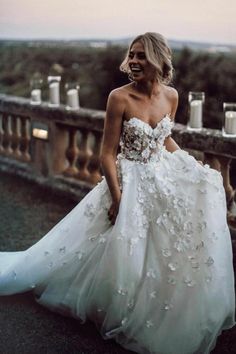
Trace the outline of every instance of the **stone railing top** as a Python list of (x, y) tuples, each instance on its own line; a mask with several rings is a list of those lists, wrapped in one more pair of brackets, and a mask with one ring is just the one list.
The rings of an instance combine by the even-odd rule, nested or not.
[[(54, 108), (49, 107), (47, 101), (38, 106), (31, 105), (29, 99), (13, 96), (0, 94), (0, 111), (6, 113), (31, 117), (31, 119), (38, 120), (44, 122), (52, 121), (57, 123), (76, 126), (79, 128), (85, 128), (89, 130), (102, 132), (104, 123), (105, 113), (106, 112), (92, 109), (82, 108), (75, 111), (70, 111), (66, 110), (64, 105)], [(181, 147), (230, 157), (236, 158), (236, 138), (223, 137), (221, 130), (204, 128), (200, 131), (189, 131), (185, 125), (176, 123), (173, 132), (173, 137)]]
[(14, 96), (0, 94), (0, 111), (6, 113), (31, 117), (33, 119), (44, 121), (48, 121), (48, 120), (63, 124), (64, 123), (67, 125), (75, 125), (81, 128), (85, 127), (87, 129), (102, 131), (104, 123), (105, 113), (104, 111), (95, 110), (93, 109), (81, 108), (75, 111), (67, 110), (65, 109), (65, 105), (61, 105), (57, 107), (49, 107), (48, 102), (43, 102), (39, 105), (30, 105), (30, 99)]
[(181, 124), (176, 123), (174, 127), (172, 136), (181, 147), (199, 151), (206, 152), (218, 155), (226, 156), (232, 158), (236, 158), (236, 138), (228, 137), (223, 136), (221, 130), (211, 129), (207, 128), (203, 128), (199, 131), (192, 131), (188, 130), (186, 126)]

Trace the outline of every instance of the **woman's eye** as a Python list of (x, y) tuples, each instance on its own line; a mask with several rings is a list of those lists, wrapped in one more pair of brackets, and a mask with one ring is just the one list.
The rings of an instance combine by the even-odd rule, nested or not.
[(135, 53), (137, 54), (130, 52), (132, 53), (129, 53), (128, 57), (130, 58), (128, 59), (133, 59), (135, 56), (136, 54), (137, 59), (141, 60), (145, 60), (146, 58), (146, 57), (145, 53)]
[(146, 59), (146, 58), (145, 54), (139, 54), (138, 57), (140, 59)]

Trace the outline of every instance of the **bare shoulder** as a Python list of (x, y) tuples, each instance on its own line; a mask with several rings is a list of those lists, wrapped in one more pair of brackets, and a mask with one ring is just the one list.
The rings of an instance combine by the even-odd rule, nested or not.
[(172, 87), (168, 86), (164, 86), (164, 92), (166, 96), (170, 101), (174, 102), (178, 101), (178, 93), (176, 89)]
[(166, 97), (166, 99), (170, 102), (171, 110), (171, 116), (173, 120), (174, 118), (177, 110), (178, 104), (178, 93), (176, 89), (172, 87), (168, 86), (164, 86), (164, 93)]
[(124, 114), (127, 102), (127, 98), (128, 96), (126, 92), (127, 90), (125, 86), (122, 86), (111, 91), (108, 98), (107, 102), (106, 113), (106, 121), (115, 121), (120, 123), (118, 124), (121, 124)]
[(110, 92), (109, 97), (108, 99), (113, 101), (114, 102), (120, 103), (126, 101), (128, 99), (130, 88), (129, 90), (130, 84), (128, 84), (123, 86), (122, 86), (115, 89)]

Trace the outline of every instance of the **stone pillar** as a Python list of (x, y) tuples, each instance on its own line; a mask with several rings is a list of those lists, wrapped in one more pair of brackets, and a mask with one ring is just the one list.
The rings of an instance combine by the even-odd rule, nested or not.
[(232, 159), (228, 157), (224, 156), (220, 156), (219, 159), (221, 167), (221, 173), (223, 177), (223, 182), (226, 194), (227, 204), (228, 202), (228, 208), (230, 209), (232, 203), (234, 202), (235, 192), (231, 184), (230, 179), (230, 166)]
[[(41, 121), (39, 122), (33, 119), (32, 124), (31, 150), (32, 158), (32, 164), (36, 172), (46, 177), (54, 175), (63, 172), (66, 166), (65, 152), (67, 145), (67, 130), (62, 128), (58, 127), (55, 122), (45, 121), (46, 122)], [(47, 138), (33, 137), (33, 130), (37, 125), (49, 133)]]
[(65, 127), (61, 125), (59, 126), (53, 122), (51, 123), (50, 124), (50, 129), (49, 145), (51, 157), (50, 172), (52, 174), (59, 174), (63, 172), (66, 168), (68, 165), (68, 163), (66, 159), (66, 151), (68, 147), (69, 142), (68, 141), (68, 127)]
[(207, 153), (205, 151), (204, 156), (204, 162), (205, 164), (209, 164), (210, 167), (216, 169), (217, 171), (221, 171), (221, 166), (219, 161), (218, 156), (213, 155), (215, 154)]

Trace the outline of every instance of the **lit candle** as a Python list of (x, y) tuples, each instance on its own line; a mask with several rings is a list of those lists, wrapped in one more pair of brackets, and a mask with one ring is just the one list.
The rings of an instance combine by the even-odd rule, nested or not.
[(50, 104), (55, 105), (59, 105), (60, 103), (59, 85), (59, 82), (52, 82), (51, 84), (50, 82), (49, 89), (49, 98)]
[(77, 89), (71, 89), (67, 91), (67, 104), (68, 108), (77, 109), (79, 108), (79, 104), (78, 91)]
[(31, 92), (31, 104), (40, 104), (41, 102), (41, 90), (39, 89), (33, 89)]
[(189, 124), (190, 128), (198, 129), (202, 128), (202, 101), (200, 100), (194, 100), (190, 102), (190, 117)]
[(35, 128), (33, 128), (33, 137), (34, 137), (44, 140), (48, 139), (48, 131), (43, 129)]
[(236, 111), (226, 111), (225, 114), (225, 129), (224, 129), (226, 134), (236, 134)]

